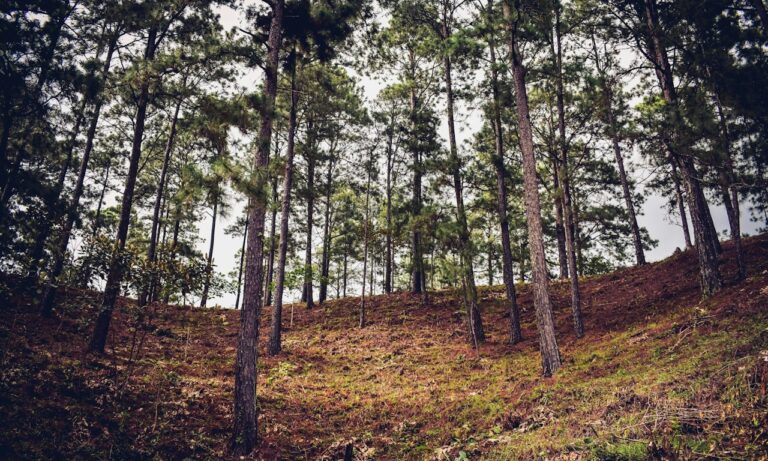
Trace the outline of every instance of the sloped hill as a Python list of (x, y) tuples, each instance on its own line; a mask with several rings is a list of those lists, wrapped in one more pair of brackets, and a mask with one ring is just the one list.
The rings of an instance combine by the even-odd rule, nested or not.
[[(356, 329), (358, 298), (331, 301), (311, 312), (297, 305), (285, 308), (285, 352), (275, 358), (260, 356), (258, 390), (261, 411), (259, 459), (340, 459), (347, 444), (353, 445), (355, 459), (528, 459), (765, 458), (768, 452), (768, 235), (745, 239), (750, 277), (707, 300), (700, 300), (693, 252), (680, 253), (661, 262), (584, 280), (585, 337), (578, 340), (572, 335), (567, 283), (554, 283), (558, 338), (566, 365), (552, 378), (541, 378), (530, 292), (526, 285), (519, 286), (525, 341), (509, 346), (502, 286), (481, 289), (483, 316), (489, 341), (476, 351), (467, 343), (458, 294), (447, 290), (432, 294), (430, 306), (422, 308), (417, 298), (407, 294), (373, 297), (369, 309), (370, 327)], [(0, 309), (0, 459), (225, 459), (232, 413), (233, 364), (239, 313), (156, 305), (142, 326), (126, 302), (114, 322), (106, 356), (83, 355), (99, 294), (70, 290), (62, 294), (63, 311), (57, 320), (42, 320), (17, 296)], [(725, 276), (730, 283), (736, 273), (731, 246), (726, 242), (723, 258)], [(269, 309), (265, 309), (262, 325), (268, 325)]]

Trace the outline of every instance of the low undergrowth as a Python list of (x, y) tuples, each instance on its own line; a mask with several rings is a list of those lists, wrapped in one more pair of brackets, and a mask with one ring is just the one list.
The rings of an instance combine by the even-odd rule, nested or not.
[[(258, 385), (261, 445), (256, 459), (340, 459), (347, 444), (354, 446), (355, 459), (507, 460), (512, 459), (759, 459), (768, 456), (768, 237), (746, 240), (751, 276), (707, 300), (698, 298), (694, 255), (685, 253), (659, 263), (583, 280), (586, 336), (577, 340), (570, 330), (567, 283), (552, 284), (563, 367), (553, 378), (541, 379), (530, 293), (526, 285), (519, 285), (525, 341), (509, 346), (502, 286), (481, 289), (483, 318), (489, 340), (476, 351), (468, 343), (456, 292), (434, 292), (429, 306), (421, 307), (418, 298), (405, 293), (374, 297), (369, 303), (369, 326), (357, 329), (357, 298), (332, 301), (310, 311), (295, 305), (292, 326), (287, 319), (283, 353), (276, 357), (260, 356)], [(94, 292), (64, 291), (57, 320), (40, 320), (25, 297), (14, 293), (0, 312), (0, 459), (219, 459), (227, 457), (232, 410), (233, 365), (238, 321), (237, 311), (155, 305), (141, 323), (124, 303), (114, 322), (108, 353), (101, 358), (82, 354), (98, 299)], [(727, 244), (723, 270), (728, 278), (736, 272)], [(270, 325), (268, 307), (261, 325)]]

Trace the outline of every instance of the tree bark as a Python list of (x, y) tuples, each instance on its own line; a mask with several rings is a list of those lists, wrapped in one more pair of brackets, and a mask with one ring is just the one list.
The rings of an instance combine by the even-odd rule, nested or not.
[(722, 157), (724, 163), (717, 168), (723, 201), (726, 208), (731, 236), (736, 250), (739, 280), (745, 279), (747, 273), (745, 260), (742, 247), (740, 227), (740, 208), (738, 190), (731, 152), (731, 138), (722, 104), (719, 95), (715, 90), (715, 100), (721, 132), (723, 147)]
[[(496, 58), (495, 41), (492, 30), (489, 34), (490, 61), (493, 102), (493, 122), (495, 146), (495, 154), (493, 161), (496, 173), (497, 193), (497, 206), (502, 244), (502, 273), (509, 305), (510, 329), (510, 344), (516, 344), (522, 340), (519, 308), (517, 302), (514, 275), (513, 260), (507, 208), (508, 201), (506, 180), (507, 174), (504, 162), (503, 126), (501, 120), (500, 91)], [(489, 0), (489, 11), (492, 11), (492, 0)]]
[(523, 154), (523, 176), (533, 280), (533, 293), (542, 362), (543, 376), (550, 376), (559, 369), (562, 363), (555, 335), (552, 306), (549, 294), (549, 285), (545, 254), (536, 168), (536, 163), (525, 80), (525, 70), (517, 43), (517, 29), (520, 18), (520, 0), (515, 0), (517, 17), (513, 19), (510, 0), (503, 0), (503, 13), (508, 32), (509, 45), (511, 57), (518, 117), (520, 146)]
[(277, 266), (272, 310), (271, 329), (268, 350), (269, 355), (277, 355), (281, 350), (281, 325), (286, 262), (289, 237), (289, 224), (291, 204), (291, 195), (293, 184), (293, 178), (295, 147), (295, 140), (297, 125), (297, 109), (299, 93), (296, 87), (296, 69), (294, 65), (291, 70), (291, 82), (289, 122), (284, 175), (282, 190), (281, 218), (280, 223), (280, 238), (277, 253), (278, 262)]
[[(274, 264), (277, 244), (276, 239), (276, 230), (278, 191), (278, 178), (276, 175), (272, 180), (271, 218), (270, 225), (269, 252), (267, 260), (267, 264), (264, 294), (264, 298), (263, 305), (272, 305), (272, 288), (274, 273)], [(280, 152), (276, 150), (276, 155)]]
[(359, 315), (359, 327), (364, 328), (366, 324), (365, 292), (366, 288), (366, 277), (368, 262), (370, 215), (369, 205), (370, 201), (370, 189), (373, 164), (373, 158), (374, 148), (371, 151), (371, 158), (368, 163), (367, 168), (368, 171), (366, 189), (365, 212), (365, 216), (363, 238), (363, 243), (364, 247), (363, 254), (363, 263), (362, 286)]
[[(458, 155), (454, 118), (454, 97), (452, 85), (452, 65), (450, 56), (446, 53), (443, 59), (447, 106), (446, 108), (449, 137), (450, 157), (450, 164), (457, 209), (457, 219), (459, 226), (459, 249), (465, 289), (467, 315), (470, 341), (476, 346), (485, 341), (485, 337), (478, 302), (478, 298), (474, 275), (472, 256), (472, 251), (469, 239), (469, 232), (464, 203), (461, 175), (461, 161)], [(446, 9), (444, 10), (443, 19), (443, 40), (450, 40), (451, 33), (447, 23), (449, 16)]]
[[(127, 238), (134, 192), (138, 171), (149, 96), (150, 82), (146, 75), (141, 84), (135, 121), (132, 148), (123, 196), (120, 216), (114, 249), (112, 254), (102, 303), (87, 350), (93, 352), (103, 353), (104, 351), (112, 315), (119, 293), (124, 270), (122, 258)], [(157, 32), (156, 26), (152, 26), (149, 30), (147, 44), (143, 58), (148, 62), (153, 60), (155, 55)]]
[(384, 291), (387, 295), (392, 292), (393, 260), (392, 218), (392, 176), (394, 164), (393, 139), (394, 135), (394, 116), (393, 114), (387, 131), (386, 164), (386, 216), (385, 257), (384, 280)]
[(560, 175), (562, 190), (563, 211), (565, 215), (565, 237), (571, 293), (571, 304), (574, 329), (577, 338), (583, 337), (584, 331), (583, 321), (581, 311), (581, 301), (577, 267), (574, 227), (574, 220), (570, 186), (570, 173), (568, 163), (568, 145), (566, 135), (563, 74), (562, 67), (562, 42), (559, 4), (555, 4), (555, 26), (552, 43), (557, 73), (556, 78), (556, 101), (558, 116), (558, 122), (561, 168)]
[(213, 269), (212, 263), (215, 238), (216, 225), (218, 212), (218, 191), (214, 191), (214, 201), (213, 205), (211, 230), (209, 242), (209, 248), (207, 258), (204, 284), (200, 304), (200, 308), (206, 308)]
[(138, 299), (138, 304), (140, 308), (146, 305), (150, 293), (154, 292), (157, 279), (155, 267), (159, 228), (162, 205), (165, 195), (165, 187), (177, 129), (177, 123), (182, 103), (182, 99), (180, 96), (176, 104), (171, 122), (169, 133), (165, 148), (163, 160), (154, 205), (151, 226), (151, 232), (147, 255), (150, 266), (150, 279), (148, 285), (142, 289)]
[(687, 250), (693, 247), (691, 239), (685, 205), (685, 199), (680, 182), (680, 177), (675, 162), (670, 158), (670, 162), (672, 169), (672, 179), (676, 196), (676, 200), (678, 205), (678, 209), (681, 219), (681, 224), (684, 235), (684, 239)]
[[(423, 172), (421, 158), (421, 154), (417, 149), (413, 149), (412, 155), (413, 185), (413, 195), (411, 208), (412, 228), (412, 292), (422, 294), (422, 303), (426, 304), (427, 300), (422, 247), (420, 225), (418, 221), (420, 219), (422, 204), (422, 178)], [(414, 128), (418, 122), (417, 117), (418, 104), (414, 86), (415, 84), (415, 58), (413, 50), (409, 50), (409, 54), (410, 74), (412, 82), (410, 93), (410, 117), (411, 127)]]
[[(249, 228), (243, 301), (235, 367), (234, 424), (232, 442), (232, 450), (235, 455), (246, 456), (250, 455), (256, 446), (257, 438), (256, 382), (258, 351), (258, 340), (262, 302), (261, 294), (263, 279), (263, 237), (266, 206), (264, 197), (260, 194), (255, 194), (252, 198), (253, 203), (249, 215)], [(284, 0), (273, 0), (272, 5), (272, 16), (269, 35), (267, 43), (268, 50), (265, 73), (264, 103), (259, 134), (258, 152), (255, 161), (255, 170), (262, 174), (257, 174), (256, 190), (262, 192), (266, 185), (266, 168), (268, 167), (277, 84), (279, 55), (282, 38), (282, 31)]]
[[(693, 157), (686, 152), (682, 155), (676, 154), (674, 141), (665, 134), (665, 141), (669, 147), (672, 159), (681, 170), (686, 189), (696, 241), (696, 246), (699, 263), (701, 288), (704, 295), (710, 295), (722, 289), (722, 282), (717, 255), (719, 242), (710, 224), (711, 217), (696, 170)], [(658, 18), (656, 8), (656, 0), (644, 0), (644, 12), (648, 35), (651, 54), (655, 61), (656, 73), (665, 100), (673, 110), (674, 122), (680, 124), (681, 120), (673, 76), (669, 60), (658, 29)]]
[(323, 254), (321, 260), (321, 272), (319, 298), (319, 303), (323, 303), (327, 297), (327, 293), (330, 263), (331, 223), (332, 210), (331, 201), (334, 160), (333, 153), (331, 152), (326, 176), (325, 199), (324, 224), (323, 233)]
[(314, 187), (314, 181), (316, 160), (313, 152), (309, 152), (307, 160), (308, 161), (307, 178), (307, 224), (305, 254), (304, 280), (302, 297), (308, 309), (314, 307), (313, 292), (312, 244), (313, 224), (314, 212), (314, 200), (315, 196)]
[(244, 231), (239, 264), (238, 273), (237, 291), (235, 309), (239, 309), (240, 304), (241, 290), (242, 278), (244, 266), (244, 260), (246, 249), (247, 238), (248, 230), (248, 219), (246, 219), (244, 226)]

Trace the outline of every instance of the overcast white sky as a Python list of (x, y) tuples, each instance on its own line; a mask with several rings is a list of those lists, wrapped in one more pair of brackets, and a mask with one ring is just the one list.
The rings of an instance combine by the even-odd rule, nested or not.
[[(655, 261), (668, 257), (677, 247), (684, 248), (684, 240), (678, 217), (667, 215), (665, 199), (644, 189), (642, 180), (647, 181), (651, 172), (643, 166), (644, 162), (637, 152), (633, 152), (632, 162), (635, 166), (631, 176), (639, 183), (640, 192), (645, 194), (646, 201), (639, 217), (639, 224), (648, 230), (652, 238), (659, 241), (658, 246), (647, 253), (648, 261)], [(237, 266), (238, 262), (234, 256), (242, 244), (241, 239), (228, 236), (223, 230), (235, 220), (244, 203), (233, 203), (232, 215), (227, 219), (220, 219), (217, 229), (215, 241), (214, 260), (218, 272), (227, 273)], [(461, 115), (457, 118), (461, 124), (458, 131), (458, 140), (460, 145), (473, 134), (480, 124), (480, 114), (459, 103), (458, 110)], [(218, 8), (223, 26), (227, 29), (237, 26), (247, 27), (239, 13), (227, 7)], [(728, 227), (726, 213), (722, 206), (712, 206), (712, 213), (718, 232), (726, 232)], [(200, 222), (200, 241), (198, 249), (202, 252), (207, 252), (210, 229), (210, 216)], [(381, 82), (368, 79), (361, 79), (367, 100), (373, 100), (382, 86)], [(750, 216), (747, 210), (749, 204), (743, 204), (741, 225), (744, 233), (754, 233), (758, 226), (750, 220)], [(239, 83), (245, 87), (261, 86), (261, 75), (257, 72), (248, 72)], [(235, 293), (225, 295), (209, 300), (209, 306), (219, 304), (225, 307), (234, 307)], [(291, 302), (299, 293), (286, 293), (286, 302)], [(447, 140), (447, 129), (443, 125), (443, 138)]]

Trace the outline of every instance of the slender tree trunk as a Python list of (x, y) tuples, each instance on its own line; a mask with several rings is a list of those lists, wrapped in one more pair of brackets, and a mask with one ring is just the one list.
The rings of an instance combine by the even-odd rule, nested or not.
[(54, 226), (61, 214), (59, 209), (61, 194), (64, 189), (67, 174), (70, 168), (77, 138), (83, 121), (84, 121), (88, 98), (84, 97), (80, 107), (74, 128), (67, 143), (65, 158), (60, 168), (57, 180), (52, 190), (46, 194), (44, 200), (46, 208), (44, 219), (40, 219), (32, 241), (32, 248), (29, 254), (30, 261), (26, 278), (26, 287), (37, 287), (41, 259), (44, 255), (46, 243)]
[(218, 212), (218, 193), (217, 190), (214, 194), (214, 201), (212, 213), (212, 220), (209, 244), (209, 249), (207, 257), (203, 290), (200, 303), (200, 308), (206, 308), (210, 287), (213, 269), (212, 263), (215, 238), (216, 225)]
[(685, 199), (680, 182), (680, 177), (675, 162), (670, 158), (670, 162), (672, 169), (672, 177), (676, 198), (681, 219), (682, 230), (683, 230), (686, 249), (689, 249), (693, 247), (691, 239), (685, 205)]
[(239, 309), (240, 304), (241, 290), (242, 278), (244, 266), (244, 260), (246, 249), (247, 238), (248, 230), (248, 219), (246, 219), (244, 226), (244, 231), (242, 244), (241, 251), (241, 255), (239, 263), (238, 272), (237, 291), (235, 309)]
[(269, 246), (269, 253), (267, 261), (267, 265), (263, 305), (272, 305), (272, 289), (274, 270), (274, 264), (277, 244), (276, 239), (276, 230), (278, 191), (278, 177), (276, 176), (272, 178), (272, 182), (271, 216)]
[(607, 92), (606, 99), (606, 111), (611, 134), (611, 139), (624, 198), (630, 223), (634, 246), (636, 263), (638, 266), (646, 264), (646, 261), (640, 232), (635, 211), (633, 196), (624, 166), (624, 161), (621, 149), (617, 126), (613, 114), (611, 98)]
[(170, 127), (168, 139), (166, 143), (161, 171), (155, 198), (151, 227), (150, 239), (147, 253), (147, 257), (150, 265), (150, 279), (148, 285), (142, 289), (138, 299), (138, 303), (139, 307), (146, 305), (150, 293), (154, 292), (157, 281), (154, 265), (156, 258), (158, 235), (162, 205), (165, 195), (165, 189), (167, 178), (168, 169), (170, 164), (177, 128), (177, 123), (182, 103), (182, 99), (180, 96), (176, 104)]
[(393, 143), (394, 131), (394, 120), (391, 119), (389, 129), (387, 130), (386, 167), (386, 224), (385, 247), (384, 287), (384, 291), (387, 295), (392, 292), (393, 261), (392, 217), (392, 177), (394, 161)]
[(562, 43), (559, 4), (555, 4), (555, 26), (552, 43), (553, 52), (557, 73), (556, 77), (558, 124), (561, 166), (560, 176), (562, 188), (562, 194), (563, 210), (565, 214), (565, 236), (571, 292), (571, 304), (574, 328), (577, 338), (583, 337), (584, 331), (583, 321), (581, 311), (581, 301), (576, 258), (573, 209), (571, 196), (568, 146), (566, 134), (562, 54)]
[(308, 157), (307, 184), (307, 225), (305, 255), (305, 266), (303, 292), (303, 299), (308, 309), (314, 307), (313, 294), (313, 279), (312, 256), (312, 242), (315, 192), (314, 191), (314, 181), (316, 160), (314, 156), (314, 152), (310, 152)]
[[(119, 294), (124, 269), (122, 260), (127, 238), (134, 192), (138, 171), (149, 96), (150, 83), (149, 78), (145, 76), (140, 88), (137, 111), (135, 116), (133, 142), (123, 197), (115, 245), (111, 259), (101, 307), (95, 325), (93, 334), (88, 347), (89, 351), (103, 353), (106, 343), (113, 311)], [(154, 60), (157, 31), (154, 25), (149, 31), (147, 44), (144, 55), (146, 61)]]
[[(687, 154), (679, 155), (674, 151), (675, 142), (666, 135), (666, 141), (672, 155), (672, 160), (677, 163), (681, 170), (687, 193), (696, 242), (702, 291), (706, 295), (710, 295), (722, 289), (722, 278), (720, 274), (717, 253), (717, 236), (710, 225), (711, 217), (696, 170), (693, 158)], [(644, 11), (649, 40), (651, 54), (655, 60), (656, 72), (665, 100), (673, 110), (674, 122), (679, 123), (681, 119), (673, 77), (666, 50), (663, 44), (658, 28), (658, 18), (656, 10), (656, 0), (644, 0)], [(673, 133), (672, 138), (680, 138)]]
[[(514, 273), (507, 206), (508, 202), (506, 181), (507, 173), (504, 162), (503, 126), (501, 120), (500, 91), (496, 58), (495, 39), (493, 30), (489, 34), (489, 43), (491, 62), (491, 76), (493, 100), (493, 122), (495, 145), (495, 154), (493, 161), (496, 173), (497, 191), (497, 210), (501, 232), (502, 248), (502, 272), (509, 306), (510, 328), (510, 344), (516, 344), (522, 340), (519, 308), (517, 302), (514, 280)], [(489, 0), (489, 11), (492, 11), (492, 0)]]
[(723, 144), (723, 165), (718, 168), (719, 179), (723, 201), (727, 212), (731, 236), (736, 250), (739, 280), (746, 278), (746, 265), (742, 248), (740, 226), (740, 209), (738, 191), (736, 184), (735, 174), (731, 151), (731, 139), (726, 117), (723, 108), (719, 95), (715, 91), (715, 99)]
[[(424, 267), (421, 237), (421, 233), (418, 221), (420, 217), (422, 205), (422, 172), (421, 155), (418, 149), (413, 149), (412, 155), (413, 161), (412, 169), (413, 171), (413, 191), (411, 216), (413, 229), (412, 230), (412, 293), (422, 293), (422, 303), (426, 305), (427, 301), (426, 287), (424, 277)], [(415, 128), (418, 122), (417, 117), (418, 104), (415, 89), (412, 84), (410, 92), (410, 117), (411, 127)], [(413, 50), (409, 50), (410, 77), (415, 82), (415, 58)]]
[(540, 203), (536, 170), (536, 162), (525, 80), (525, 70), (517, 44), (517, 30), (520, 12), (520, 0), (515, 0), (516, 19), (513, 19), (510, 0), (504, 0), (503, 5), (503, 13), (508, 32), (518, 118), (520, 147), (523, 154), (523, 176), (533, 281), (533, 294), (542, 360), (543, 374), (549, 376), (560, 368), (562, 363), (555, 335), (552, 306), (549, 294), (549, 285), (544, 246)]
[(293, 184), (293, 177), (295, 146), (295, 140), (297, 125), (297, 109), (299, 93), (296, 87), (296, 69), (294, 65), (291, 70), (291, 97), (285, 167), (282, 191), (281, 217), (280, 224), (280, 238), (277, 253), (278, 261), (275, 282), (272, 311), (271, 328), (268, 350), (269, 355), (277, 355), (281, 349), (282, 315), (283, 297), (288, 244), (289, 240), (289, 224), (291, 204), (291, 195)]
[[(478, 302), (478, 298), (474, 275), (473, 258), (471, 246), (469, 239), (469, 231), (464, 204), (461, 174), (461, 162), (458, 153), (455, 131), (454, 114), (454, 97), (452, 83), (452, 62), (447, 51), (443, 58), (447, 105), (446, 110), (449, 136), (450, 158), (450, 164), (457, 209), (457, 219), (459, 226), (459, 250), (463, 275), (463, 280), (465, 291), (467, 315), (470, 341), (475, 345), (485, 341), (485, 336)], [(449, 17), (448, 11), (444, 8), (443, 17), (443, 39), (447, 41), (451, 38), (451, 32), (448, 25)]]
[(372, 148), (371, 153), (371, 157), (367, 166), (368, 171), (366, 189), (364, 230), (363, 235), (363, 243), (364, 247), (363, 254), (363, 263), (362, 286), (359, 316), (359, 327), (362, 328), (366, 326), (366, 310), (365, 303), (366, 277), (368, 262), (369, 236), (370, 218), (370, 209), (369, 205), (370, 201), (370, 189), (373, 164), (373, 155), (374, 151)]
[[(555, 225), (555, 230), (557, 245), (558, 255), (559, 279), (565, 279), (569, 278), (568, 259), (566, 245), (566, 241), (564, 219), (563, 202), (557, 194), (554, 201)], [(555, 191), (559, 191), (561, 187), (560, 176), (560, 170), (561, 168), (557, 153), (553, 152), (551, 161), (552, 165), (553, 187)]]
[[(258, 341), (261, 311), (263, 272), (263, 238), (266, 204), (261, 194), (255, 194), (249, 216), (249, 229), (246, 262), (243, 302), (235, 368), (234, 421), (232, 448), (235, 455), (249, 456), (256, 446), (257, 438), (256, 380), (258, 352)], [(259, 137), (258, 154), (255, 160), (255, 168), (257, 172), (265, 173), (269, 160), (271, 142), (273, 115), (277, 85), (279, 54), (281, 46), (284, 0), (274, 0), (272, 4), (272, 16), (268, 41), (268, 52), (266, 60), (264, 100)], [(263, 190), (266, 185), (266, 174), (259, 174), (255, 190)]]
[[(78, 2), (72, 5), (67, 1), (61, 7), (61, 16), (52, 19), (53, 28), (50, 34), (50, 39), (47, 46), (42, 53), (41, 66), (37, 81), (31, 93), (35, 106), (31, 115), (40, 115), (40, 109), (37, 105), (49, 78), (54, 62), (55, 52), (61, 38), (61, 33), (67, 21), (76, 8)], [(0, 209), (5, 210), (11, 198), (16, 191), (17, 179), (22, 164), (26, 157), (28, 145), (34, 128), (34, 123), (28, 122), (19, 138), (20, 142), (13, 164), (7, 170), (7, 150), (0, 153), (2, 160), (2, 166), (6, 167), (0, 171)], [(12, 118), (8, 117), (8, 135), (10, 134)], [(2, 148), (7, 149), (7, 141)], [(0, 220), (4, 216), (0, 214)]]
[(330, 234), (331, 228), (331, 207), (332, 177), (334, 162), (333, 154), (331, 154), (326, 177), (325, 198), (324, 226), (323, 231), (323, 254), (321, 260), (321, 273), (319, 297), (319, 301), (321, 304), (327, 299), (327, 292), (329, 275), (330, 255), (330, 248), (331, 238)]
[(346, 299), (347, 293), (348, 267), (348, 261), (349, 245), (347, 245), (346, 252), (345, 250), (343, 261), (343, 297), (345, 297)]

